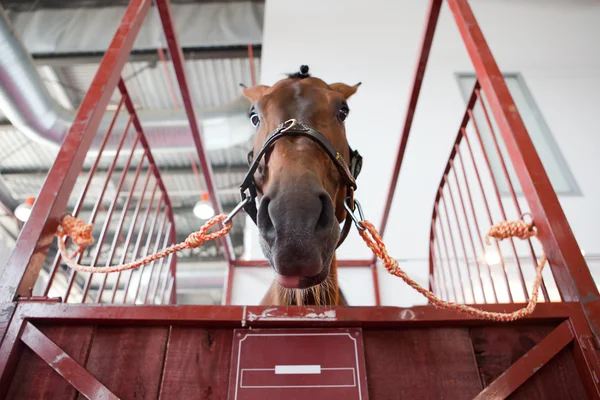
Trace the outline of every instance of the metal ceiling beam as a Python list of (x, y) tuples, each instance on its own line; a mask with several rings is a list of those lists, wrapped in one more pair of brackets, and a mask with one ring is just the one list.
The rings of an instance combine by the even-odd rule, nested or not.
[[(87, 53), (80, 52), (74, 53), (55, 54), (57, 53), (45, 54), (38, 53), (32, 55), (35, 64), (39, 66), (45, 65), (55, 67), (69, 67), (74, 65), (89, 64), (99, 64), (104, 53)], [(248, 50), (247, 46), (229, 46), (225, 47), (196, 47), (182, 48), (185, 60), (224, 59), (233, 59), (248, 58)], [(156, 50), (143, 50), (131, 53), (129, 60), (131, 62), (147, 62), (154, 63), (161, 60)], [(254, 58), (260, 58), (262, 49), (262, 45), (252, 45)]]
[[(47, 170), (42, 170), (35, 168), (8, 168), (2, 170), (2, 175), (5, 179), (10, 180), (11, 176), (19, 176), (17, 177), (22, 178), (30, 174), (32, 178), (46, 178)], [(244, 164), (235, 164), (230, 166), (224, 165), (216, 165), (212, 164), (212, 170), (214, 174), (245, 174), (248, 170), (248, 166)], [(159, 171), (163, 174), (192, 174), (192, 167), (159, 167)], [(95, 174), (107, 172), (108, 168), (104, 167), (98, 167)], [(116, 167), (113, 174), (117, 175), (123, 171), (123, 167)], [(89, 167), (84, 167), (81, 172), (81, 174), (85, 174), (89, 172)], [(134, 173), (137, 167), (131, 166), (128, 171), (128, 172)], [(143, 173), (147, 171), (147, 167), (145, 167), (140, 171)], [(0, 185), (0, 190), (3, 188)]]

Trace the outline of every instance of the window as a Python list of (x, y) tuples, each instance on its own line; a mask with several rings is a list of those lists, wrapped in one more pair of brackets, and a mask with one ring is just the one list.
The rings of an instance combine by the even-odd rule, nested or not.
[[(505, 81), (518, 110), (556, 193), (560, 195), (581, 195), (579, 188), (545, 122), (522, 78), (519, 74), (504, 74)], [(496, 149), (484, 114), (480, 105), (476, 105), (474, 112), (475, 120), (480, 131), (493, 173), (502, 195), (509, 195), (510, 193)], [(490, 113), (492, 125), (497, 137), (503, 157), (506, 162), (510, 178), (513, 184), (517, 195), (522, 195), (522, 191), (498, 128)], [(458, 74), (458, 80), (461, 91), (466, 102), (470, 96), (476, 79), (475, 74)], [(486, 100), (486, 109), (491, 113), (490, 109)]]

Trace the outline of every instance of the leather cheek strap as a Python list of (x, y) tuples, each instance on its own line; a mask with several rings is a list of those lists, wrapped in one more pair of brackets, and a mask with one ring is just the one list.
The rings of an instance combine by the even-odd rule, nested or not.
[[(333, 162), (340, 173), (347, 188), (347, 195), (353, 199), (353, 194), (357, 187), (355, 178), (360, 174), (362, 166), (362, 158), (358, 152), (349, 148), (350, 154), (350, 166), (347, 164), (343, 157), (331, 144), (324, 135), (307, 125), (300, 123), (295, 123), (294, 125), (286, 129), (283, 123), (269, 135), (258, 154), (253, 159), (247, 174), (240, 187), (241, 200), (246, 201), (243, 207), (246, 212), (251, 218), (256, 225), (257, 223), (257, 212), (256, 199), (257, 193), (254, 179), (254, 175), (262, 159), (270, 147), (278, 140), (286, 136), (302, 136), (310, 138), (322, 148)], [(344, 241), (348, 234), (351, 227), (352, 218), (349, 214), (346, 217), (340, 236), (337, 247)], [(249, 160), (252, 155), (252, 151), (248, 156)]]

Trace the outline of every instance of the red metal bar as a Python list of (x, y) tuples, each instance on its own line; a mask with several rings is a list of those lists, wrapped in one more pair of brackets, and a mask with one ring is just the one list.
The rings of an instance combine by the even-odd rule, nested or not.
[(169, 92), (175, 108), (181, 108), (175, 91), (174, 86), (169, 73), (167, 62), (164, 52), (162, 47), (158, 47), (157, 51), (163, 67), (163, 71), (166, 79)]
[[(444, 177), (450, 198), (453, 211), (456, 222), (456, 227), (458, 231), (459, 235), (460, 242), (463, 253), (464, 258), (464, 262), (466, 267), (470, 285), (472, 291), (474, 303), (477, 303), (474, 291), (473, 279), (471, 274), (465, 242), (460, 224), (457, 210), (451, 186), (448, 180), (448, 175), (445, 175)], [(480, 278), (480, 283), (483, 295), (485, 300), (485, 294), (483, 288), (483, 284)], [(445, 207), (446, 207), (445, 201), (442, 199)], [(450, 164), (452, 167), (452, 160), (450, 160)], [(478, 265), (476, 258), (475, 261)]]
[[(130, 223), (130, 225), (126, 239), (123, 247), (123, 251), (120, 259), (118, 264), (122, 264), (126, 261), (127, 252), (131, 243), (131, 242), (140, 211), (143, 205), (143, 201), (145, 196), (147, 187), (150, 180), (152, 173), (153, 166), (149, 166), (143, 188), (140, 197), (133, 214), (133, 219)], [(114, 303), (116, 295), (122, 274), (120, 270), (117, 274), (117, 276), (111, 299), (111, 303)], [(146, 154), (145, 152), (140, 163), (142, 166)], [(130, 192), (133, 193), (135, 188), (135, 185)]]
[(77, 113), (75, 121), (65, 139), (54, 164), (49, 172), (42, 190), (38, 196), (30, 217), (24, 227), (0, 279), (0, 303), (11, 302), (17, 296), (27, 296), (29, 287), (33, 286), (42, 267), (50, 244), (54, 238), (57, 226), (62, 216), (86, 155), (112, 95), (112, 89), (116, 86), (122, 69), (127, 60), (137, 34), (151, 4), (151, 0), (132, 0), (129, 5), (113, 39), (105, 53), (96, 75)]
[[(481, 269), (478, 260), (478, 258), (473, 238), (473, 235), (470, 222), (469, 222), (463, 197), (462, 192), (456, 172), (456, 168), (453, 160), (450, 160), (450, 164), (454, 172), (454, 176), (456, 184), (456, 188), (459, 195), (459, 198), (463, 215), (469, 236), (469, 239), (473, 253), (473, 256), (478, 273), (479, 281), (483, 296), (484, 296), (484, 302), (488, 304), (487, 296), (486, 296), (481, 275)], [(450, 183), (448, 181), (448, 187), (451, 194), (452, 190)], [(456, 150), (458, 153), (458, 144)], [(465, 258), (467, 257), (465, 253)], [(456, 214), (456, 207), (455, 212)], [(453, 205), (454, 208), (454, 202)]]
[(564, 321), (547, 336), (524, 355), (476, 396), (475, 400), (492, 399), (505, 399), (537, 372), (541, 367), (545, 365), (571, 342), (574, 337), (569, 321)]
[[(440, 13), (440, 9), (442, 5), (442, 0), (430, 0), (427, 10), (427, 15), (420, 48), (419, 56), (415, 70), (411, 92), (403, 128), (395, 164), (393, 172), (387, 199), (384, 207), (379, 234), (383, 237), (392, 206), (398, 178), (406, 150), (406, 147), (416, 109), (424, 78), (434, 33)], [(373, 263), (377, 259), (373, 257)]]
[[(77, 217), (82, 207), (88, 190), (95, 175), (95, 173), (99, 164), (106, 145), (112, 133), (114, 126), (123, 104), (124, 100), (123, 96), (121, 96), (117, 108), (107, 131), (104, 136), (98, 151), (98, 153), (90, 170), (85, 184), (81, 192), (74, 208), (71, 214), (75, 217)], [(42, 295), (47, 296), (51, 287), (55, 275), (59, 265), (60, 265), (61, 255), (58, 251), (51, 267), (48, 281)], [(66, 244), (68, 237), (61, 239)]]
[(165, 186), (154, 158), (152, 152), (145, 135), (135, 108), (128, 93), (127, 89), (123, 81), (120, 79), (118, 87), (125, 100), (125, 105), (132, 119), (133, 124), (140, 137), (141, 144), (144, 149), (150, 165), (153, 166), (152, 170), (159, 188), (162, 192), (163, 199), (166, 205), (169, 209), (169, 216), (170, 222), (174, 225), (173, 209), (168, 192)]
[[(110, 266), (113, 260), (114, 256), (119, 240), (119, 239), (128, 211), (142, 167), (145, 160), (145, 152), (136, 169), (131, 187), (121, 211), (119, 219), (107, 259), (105, 266)], [(100, 303), (102, 299), (102, 295), (108, 278), (108, 274), (104, 274), (100, 287), (99, 287), (95, 302)], [(120, 189), (120, 187), (115, 196), (115, 202), (116, 200)], [(127, 252), (126, 248), (123, 252)], [(131, 153), (133, 155), (133, 148)], [(129, 234), (128, 237), (130, 240)], [(126, 168), (124, 170), (125, 173)]]
[[(163, 266), (165, 263), (165, 258), (161, 258), (159, 263), (158, 272), (156, 278), (156, 282), (153, 293), (151, 297), (152, 301), (152, 304), (154, 304), (159, 285), (161, 281)], [(169, 223), (165, 231), (165, 233), (162, 247), (163, 249), (167, 247), (170, 239), (171, 235), (170, 236), (171, 223)], [(153, 263), (152, 268), (150, 275), (152, 280), (154, 269), (154, 265)], [(150, 290), (148, 290), (144, 304), (147, 304), (148, 295)]]
[[(442, 234), (442, 240), (445, 251), (446, 257), (448, 261), (448, 267), (449, 273), (451, 278), (452, 286), (455, 292), (455, 297), (457, 304), (459, 301), (455, 285), (454, 273), (453, 275), (451, 264), (445, 232), (442, 219), (439, 220), (440, 225), (440, 229)], [(459, 286), (463, 301), (466, 303), (466, 297), (464, 289), (462, 282), (459, 276)], [(439, 215), (439, 210), (437, 202), (435, 206), (436, 210), (436, 214)], [(456, 257), (455, 260), (456, 262)]]
[(436, 280), (438, 291), (439, 289), (440, 296), (447, 300), (450, 300), (449, 292), (445, 284), (445, 276), (442, 268), (437, 262), (436, 253), (434, 249), (434, 245), (436, 242), (435, 237), (430, 243), (430, 260), (431, 264), (430, 271), (431, 271), (430, 275), (434, 276)]
[[(503, 220), (507, 220), (507, 216), (504, 207), (495, 175), (494, 174), (483, 142), (483, 138), (474, 117), (473, 113), (469, 110), (469, 114), (471, 118), (474, 130), (477, 138), (488, 170), (490, 175), (492, 184), (498, 203), (501, 214)], [(525, 281), (518, 253), (514, 242), (514, 238), (510, 238), (509, 240), (517, 266), (522, 290), (525, 297), (525, 302), (529, 301), (529, 295)]]
[[(107, 211), (106, 217), (99, 236), (97, 240), (97, 245), (90, 266), (95, 267), (101, 252), (104, 241), (112, 220), (112, 217), (118, 201), (118, 195), (120, 192), (127, 176), (127, 172), (134, 154), (134, 151), (138, 143), (140, 136), (138, 132), (135, 137), (130, 153), (125, 164), (115, 191), (115, 195)], [(88, 294), (94, 273), (89, 273), (84, 284), (82, 302), (85, 302)], [(104, 192), (110, 179), (110, 175), (108, 175), (104, 186), (100, 196), (100, 200), (104, 197)], [(109, 169), (111, 173), (116, 165), (118, 159), (116, 156)], [(118, 229), (114, 234), (117, 241), (120, 233)], [(127, 134), (127, 130), (123, 135), (125, 137)]]
[[(450, 282), (454, 293), (454, 301), (458, 303), (458, 298), (456, 290), (452, 279), (448, 279), (444, 266), (443, 260), (443, 256), (440, 249), (439, 240), (436, 239), (435, 241), (437, 252), (439, 255), (440, 264), (440, 268), (442, 276), (443, 286), (445, 290), (447, 295), (447, 299), (450, 300), (450, 291), (447, 286), (447, 282)], [(436, 228), (433, 232), (437, 232)]]
[[(434, 208), (432, 214), (430, 233), (430, 246), (435, 236), (435, 224), (438, 217), (438, 204), (442, 196), (442, 190), (446, 183), (446, 176), (450, 173), (451, 165), (449, 161), (446, 166), (442, 176), (434, 202)], [(462, 139), (462, 129), (469, 123), (469, 116), (467, 112), (465, 112), (462, 119), (458, 133), (455, 140), (455, 144), (452, 149), (449, 158), (451, 162), (456, 154), (456, 150)], [(473, 107), (476, 101), (476, 97), (474, 93), (472, 93), (467, 103), (467, 110)], [(431, 265), (433, 265), (433, 260), (430, 260), (430, 273), (432, 273), (431, 269)], [(448, 258), (448, 267), (451, 272), (450, 260)], [(456, 299), (458, 301), (457, 296)], [(462, 281), (461, 286), (462, 288)]]
[[(59, 324), (65, 322), (82, 324), (119, 323), (123, 321), (132, 324), (150, 324), (207, 325), (213, 328), (223, 326), (242, 327), (245, 307), (247, 317), (251, 313), (257, 317), (252, 321), (246, 320), (246, 327), (271, 326), (298, 326), (303, 328), (333, 326), (398, 327), (439, 326), (450, 323), (454, 326), (480, 326), (489, 325), (489, 321), (482, 320), (460, 313), (429, 306), (417, 306), (405, 309), (389, 306), (375, 308), (371, 306), (345, 307), (336, 307), (336, 318), (327, 319), (315, 318), (313, 313), (322, 313), (331, 309), (327, 307), (293, 307), (239, 306), (209, 306), (179, 305), (175, 307), (160, 307), (144, 305), (111, 307), (93, 304), (84, 304), (75, 306), (62, 303), (31, 303), (23, 302), (17, 307), (21, 318), (25, 318), (33, 322)], [(510, 324), (514, 325), (529, 326), (534, 322), (562, 322), (579, 309), (579, 305), (567, 302), (558, 303), (539, 303), (531, 315)], [(481, 310), (495, 312), (512, 312), (522, 308), (521, 304), (487, 304), (478, 306)], [(10, 343), (2, 343), (1, 356), (5, 347), (10, 347)]]
[(169, 304), (176, 304), (177, 302), (176, 280), (174, 276), (173, 277), (169, 293)]
[[(451, 228), (451, 225), (448, 211), (444, 195), (443, 194), (442, 189), (440, 189), (440, 197), (442, 205), (444, 208), (444, 213), (446, 220), (448, 229), (448, 233), (450, 237), (450, 242), (452, 246), (456, 268), (458, 272), (459, 280), (462, 289), (464, 285), (464, 280), (461, 272), (455, 243)], [(473, 298), (473, 301), (475, 301), (474, 289), (471, 281), (469, 281), (469, 284)], [(465, 294), (467, 292), (463, 290), (463, 298), (466, 305), (467, 301)], [(442, 226), (444, 221), (441, 221)], [(443, 226), (442, 229), (443, 232)]]
[[(224, 293), (222, 303), (225, 305), (231, 305), (232, 292), (235, 269), (231, 263), (229, 263), (227, 270), (224, 288)], [(269, 266), (268, 262), (266, 266)], [(234, 261), (237, 262), (237, 260)]]
[[(161, 248), (161, 240), (166, 223), (168, 213), (168, 209), (166, 208), (164, 209), (159, 229), (157, 231), (153, 253), (154, 254), (158, 253)], [(155, 261), (153, 261), (148, 268), (150, 269), (149, 273), (149, 277), (147, 289), (144, 298), (143, 304), (147, 304), (148, 297), (151, 287), (154, 269), (155, 265)], [(169, 235), (165, 235), (162, 248), (168, 247), (167, 246)], [(144, 272), (144, 270), (147, 265), (142, 266), (141, 276)]]
[(373, 283), (374, 294), (375, 298), (375, 305), (377, 306), (381, 306), (381, 299), (379, 287), (379, 281), (378, 277), (377, 264), (373, 264), (371, 267)]
[[(475, 160), (473, 151), (469, 139), (463, 127), (463, 137), (469, 151), (469, 153), (474, 169), (485, 206), (490, 226), (494, 224), (492, 217), (489, 205), (483, 186), (480, 174)], [(510, 303), (513, 303), (514, 301), (508, 278), (507, 271), (503, 256), (498, 242), (494, 241), (496, 249), (497, 250), (504, 275), (505, 282)], [(463, 162), (463, 172), (465, 165)], [(466, 180), (466, 174), (465, 176), (465, 182)]]
[[(483, 111), (485, 119), (502, 167), (515, 208), (519, 216), (523, 214), (514, 189), (514, 186), (508, 172), (507, 166), (501, 151), (497, 137), (493, 127), (484, 101), (479, 89), (475, 88), (475, 92)], [(538, 261), (532, 244), (530, 239), (527, 240), (533, 260), (532, 266), (535, 272)], [(541, 285), (543, 296), (545, 301), (549, 301), (549, 297), (544, 280), (542, 280)]]
[[(482, 253), (485, 253), (485, 250), (482, 237), (483, 237), (480, 229), (472, 197), (469, 183), (467, 177), (466, 178), (465, 166), (459, 146), (456, 146), (456, 152), (458, 155), (461, 166), (462, 173), (464, 180), (471, 211), (473, 218), (474, 224), (476, 231), (476, 235), (479, 240), (480, 246)], [(488, 273), (492, 287), (494, 298), (494, 302), (498, 302), (497, 294), (494, 280), (492, 276), (490, 266), (485, 259), (483, 261), (487, 267)], [(459, 193), (461, 193), (458, 176), (455, 174), (456, 183), (459, 188)], [(477, 259), (476, 251), (473, 244), (473, 250)], [(461, 195), (461, 203), (463, 203), (463, 210), (464, 208), (464, 203)], [(486, 204), (487, 206), (487, 199)], [(488, 212), (489, 215), (489, 209)]]
[[(151, 224), (146, 239), (146, 243), (143, 250), (142, 257), (146, 257), (149, 253), (150, 248), (157, 221), (159, 217), (160, 211), (163, 204), (163, 194), (159, 198)], [(139, 282), (135, 290), (133, 300), (133, 304), (136, 303), (140, 288), (142, 284), (142, 280), (146, 266), (145, 265), (139, 268)]]
[[(443, 299), (446, 298), (440, 287), (440, 283), (439, 274), (436, 274), (437, 270), (436, 270), (434, 262), (435, 254), (433, 248), (434, 241), (430, 239), (429, 246), (429, 275), (430, 279), (429, 286), (429, 290), (433, 292), (439, 297)], [(436, 283), (434, 288), (434, 282)]]
[(167, 283), (165, 287), (165, 288), (169, 287), (168, 288), (163, 294), (161, 301), (162, 304), (165, 304), (165, 300), (168, 299), (170, 303), (171, 301), (171, 294), (172, 296), (174, 278), (173, 277), (170, 277), (167, 279)]
[[(132, 121), (130, 117), (119, 142), (113, 161), (108, 169), (106, 177), (100, 193), (94, 205), (87, 224), (93, 224), (95, 221), (99, 211), (102, 207), (103, 198), (115, 168), (121, 150), (128, 133)], [(68, 299), (77, 275), (77, 270), (72, 270), (70, 274), (66, 291), (64, 297), (64, 302), (68, 302)], [(102, 243), (100, 241), (96, 246), (96, 255), (94, 258), (93, 262), (94, 264)], [(80, 262), (83, 256), (83, 252), (80, 252), (75, 259), (75, 262)], [(106, 222), (102, 229), (102, 232), (106, 233)], [(85, 294), (82, 299), (82, 302), (85, 302)], [(126, 171), (122, 172), (126, 174)], [(104, 238), (102, 235), (102, 241)]]
[(538, 236), (543, 244), (558, 287), (565, 301), (582, 301), (581, 305), (595, 337), (600, 333), (600, 295), (557, 197), (524, 124), (516, 110), (515, 104), (467, 1), (463, 0), (447, 0), (474, 66), (476, 72), (501, 133), (538, 230)]
[[(152, 194), (145, 212), (143, 220), (136, 239), (136, 243), (132, 254), (131, 261), (133, 261), (138, 258), (139, 251), (148, 219), (150, 214), (150, 212), (153, 207), (154, 198), (158, 187), (158, 182), (156, 181), (154, 182)], [(134, 271), (130, 269), (127, 281), (124, 288), (124, 295), (123, 304), (127, 304), (127, 296)], [(148, 235), (152, 234), (149, 231)]]
[(174, 253), (169, 256), (169, 257), (168, 261), (170, 265), (170, 274), (168, 273), (164, 280), (164, 284), (161, 290), (161, 293), (159, 297), (160, 301), (159, 304), (164, 304), (164, 299), (170, 278), (175, 276), (174, 263), (174, 259), (173, 257), (177, 255)]
[[(214, 183), (212, 168), (208, 161), (208, 157), (201, 137), (199, 125), (198, 125), (187, 80), (184, 61), (183, 54), (179, 45), (175, 28), (173, 22), (171, 7), (169, 0), (156, 0), (156, 5), (159, 12), (168, 46), (169, 52), (178, 81), (181, 95), (188, 119), (190, 124), (190, 128), (199, 159), (207, 189), (214, 209), (219, 214), (223, 212), (218, 196), (218, 192)], [(222, 240), (226, 260), (230, 262), (235, 258), (232, 244), (230, 236), (226, 235)]]
[(56, 372), (60, 375), (84, 396), (89, 399), (111, 399), (118, 400), (118, 397), (111, 392), (88, 371), (73, 359), (33, 325), (27, 321), (20, 339)]

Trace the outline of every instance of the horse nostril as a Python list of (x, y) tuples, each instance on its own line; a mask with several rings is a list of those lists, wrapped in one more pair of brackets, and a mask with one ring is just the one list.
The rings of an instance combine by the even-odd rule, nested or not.
[(321, 211), (315, 227), (315, 231), (323, 230), (324, 231), (331, 229), (333, 220), (333, 215), (334, 213), (332, 200), (327, 193), (324, 193), (318, 196), (321, 203)]
[(268, 236), (274, 236), (274, 227), (273, 222), (271, 216), (271, 211), (269, 208), (271, 201), (270, 197), (264, 196), (260, 202), (257, 219), (257, 224), (259, 228), (268, 234)]

